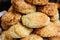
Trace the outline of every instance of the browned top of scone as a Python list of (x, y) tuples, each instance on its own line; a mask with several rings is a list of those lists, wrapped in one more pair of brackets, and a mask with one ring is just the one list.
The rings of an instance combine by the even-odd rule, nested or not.
[(52, 23), (50, 23), (50, 24), (41, 29), (37, 29), (36, 28), (35, 33), (43, 37), (50, 37), (57, 36), (58, 31), (56, 25), (55, 25)]
[(13, 0), (12, 3), (13, 7), (14, 5), (15, 10), (24, 14), (28, 14), (32, 12), (35, 12), (36, 11), (36, 7), (33, 5), (31, 5), (27, 3), (23, 0)]
[(26, 2), (34, 5), (46, 5), (48, 2), (48, 0), (25, 0)]
[(15, 24), (20, 21), (21, 15), (19, 13), (13, 12), (7, 12), (2, 16), (1, 21), (1, 25), (3, 28), (4, 29), (8, 29), (9, 27), (10, 26), (14, 24)]
[(53, 16), (57, 14), (58, 12), (58, 11), (57, 7), (58, 9), (57, 4), (53, 3), (48, 3), (47, 5), (43, 6), (37, 6), (37, 11), (43, 12), (44, 13), (48, 15), (49, 16)]

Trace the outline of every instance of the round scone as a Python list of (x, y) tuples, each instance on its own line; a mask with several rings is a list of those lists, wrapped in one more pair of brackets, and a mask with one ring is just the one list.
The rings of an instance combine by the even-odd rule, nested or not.
[(11, 27), (7, 32), (12, 38), (20, 38), (28, 36), (33, 30), (34, 29), (27, 28), (19, 23), (16, 24), (12, 26)]
[(50, 38), (48, 39), (50, 40), (60, 40), (60, 37), (52, 37)]
[(6, 34), (6, 31), (4, 31), (1, 36), (2, 36), (2, 40), (17, 40), (13, 38)]
[(58, 32), (57, 27), (52, 23), (50, 23), (50, 24), (41, 29), (37, 29), (33, 32), (43, 37), (49, 37), (56, 36)]
[(13, 38), (20, 38), (20, 37), (15, 31), (14, 25), (12, 26), (7, 30), (7, 34)]
[(35, 34), (30, 34), (32, 35), (26, 36), (25, 38), (19, 39), (22, 40), (43, 40), (43, 38)]
[(35, 12), (36, 11), (36, 7), (33, 5), (31, 5), (27, 3), (23, 0), (13, 0), (12, 3), (16, 11), (21, 12), (23, 14), (28, 14), (32, 12)]
[(20, 21), (21, 15), (19, 13), (13, 12), (7, 12), (2, 16), (1, 20), (1, 24), (2, 28), (6, 30), (7, 29), (12, 25), (13, 25)]
[(50, 20), (50, 18), (46, 15), (43, 13), (39, 12), (35, 12), (30, 14), (24, 15), (22, 17), (22, 21), (23, 25), (27, 26), (25, 27), (34, 28), (40, 28), (49, 24)]
[(27, 2), (31, 4), (38, 5), (46, 5), (48, 2), (48, 0), (24, 0)]
[(48, 15), (48, 16), (52, 16), (57, 15), (58, 11), (58, 9), (56, 8), (58, 8), (56, 4), (54, 3), (48, 3), (47, 5), (43, 6), (37, 6), (37, 11), (43, 12), (44, 13)]

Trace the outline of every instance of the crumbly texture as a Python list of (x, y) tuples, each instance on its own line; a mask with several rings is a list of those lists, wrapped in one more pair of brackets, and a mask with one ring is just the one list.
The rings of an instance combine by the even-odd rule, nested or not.
[(58, 31), (56, 26), (52, 23), (48, 24), (50, 25), (43, 27), (45, 28), (40, 29), (36, 29), (34, 32), (39, 35), (43, 37), (48, 37), (57, 36)]
[[(54, 22), (58, 20), (59, 20), (59, 13), (57, 13), (57, 14), (51, 17), (50, 18), (51, 21)], [(57, 11), (58, 11), (58, 10), (57, 9)]]
[(22, 40), (43, 40), (43, 38), (35, 34), (30, 34), (32, 35), (26, 36), (25, 38), (19, 39)]
[(58, 9), (56, 8), (58, 8), (56, 4), (54, 3), (48, 3), (47, 5), (43, 6), (39, 6), (37, 7), (37, 11), (43, 12), (44, 13), (48, 15), (49, 16), (53, 16), (57, 14), (58, 13)]
[(53, 22), (56, 26), (58, 30), (57, 36), (55, 37), (60, 37), (60, 20), (55, 21)]
[(13, 0), (12, 3), (16, 11), (21, 12), (23, 14), (28, 14), (32, 12), (35, 12), (36, 11), (36, 7), (33, 5), (31, 5), (22, 0)]
[(24, 26), (20, 24), (16, 24), (15, 27), (15, 31), (21, 38), (24, 37), (28, 36), (33, 30), (34, 29), (27, 28)]
[(48, 0), (24, 0), (27, 2), (31, 4), (38, 5), (46, 5), (48, 2)]
[(11, 37), (6, 34), (6, 32), (5, 30), (2, 34), (2, 40), (17, 40)]
[(2, 34), (1, 32), (1, 28), (0, 31), (1, 35), (3, 36), (0, 36), (2, 40), (60, 40), (60, 24), (59, 15), (59, 11), (58, 10), (59, 6), (58, 2), (56, 3), (49, 2), (52, 0), (11, 0), (11, 4), (12, 4), (8, 10), (8, 11), (4, 13), (4, 11), (1, 12), (1, 15), (0, 20), (1, 18), (0, 23), (1, 25), (0, 26), (2, 29)]
[(21, 15), (15, 12), (8, 12), (4, 14), (1, 19), (1, 24), (2, 28), (6, 30), (7, 29), (12, 25), (13, 25), (20, 21)]
[(28, 36), (33, 30), (34, 29), (25, 28), (27, 27), (23, 26), (19, 23), (16, 24), (12, 26), (11, 27), (7, 32), (12, 38), (20, 38)]
[(50, 40), (60, 40), (60, 37), (52, 37), (50, 38), (48, 39)]
[(40, 28), (49, 24), (50, 20), (50, 18), (46, 15), (43, 13), (39, 12), (35, 12), (27, 15), (23, 15), (22, 17), (22, 21), (23, 25), (27, 26), (25, 27), (34, 28)]
[(58, 30), (57, 37), (60, 37), (60, 27)]
[(14, 25), (12, 26), (8, 29), (7, 34), (13, 38), (20, 38), (20, 36), (15, 32), (15, 28)]
[(60, 20), (57, 20), (53, 22), (54, 24), (60, 27)]

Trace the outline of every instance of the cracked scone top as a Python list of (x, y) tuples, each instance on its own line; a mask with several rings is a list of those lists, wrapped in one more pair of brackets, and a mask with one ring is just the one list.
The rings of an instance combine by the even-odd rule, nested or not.
[[(56, 15), (50, 17), (50, 20), (53, 22), (59, 20), (59, 13), (54, 14)], [(57, 11), (58, 11), (58, 10), (57, 9)]]
[(25, 0), (26, 2), (31, 4), (38, 5), (46, 5), (48, 2), (48, 0)]
[(25, 15), (22, 16), (22, 24), (26, 26), (26, 27), (33, 28), (40, 28), (49, 24), (50, 20), (50, 18), (46, 15), (43, 13), (39, 12), (35, 12), (33, 13), (32, 13)]
[(1, 25), (3, 29), (8, 29), (9, 27), (10, 26), (15, 24), (20, 21), (21, 15), (19, 13), (13, 12), (7, 12), (2, 16), (1, 21)]
[(41, 29), (37, 29), (33, 32), (43, 37), (50, 37), (57, 36), (58, 30), (56, 25), (54, 25), (51, 21), (50, 24), (49, 24), (43, 28)]
[(16, 24), (12, 26), (8, 29), (7, 34), (8, 34), (13, 38), (22, 38), (28, 36), (33, 30), (34, 29), (27, 28), (19, 23)]
[(12, 3), (16, 11), (21, 12), (23, 14), (28, 14), (32, 12), (35, 12), (36, 11), (36, 7), (33, 5), (31, 5), (27, 3), (23, 0), (12, 0)]
[(48, 3), (47, 5), (43, 6), (37, 6), (37, 11), (43, 12), (44, 13), (48, 15), (49, 16), (53, 16), (57, 14), (58, 12), (58, 11), (57, 7), (58, 9), (57, 4), (53, 3)]

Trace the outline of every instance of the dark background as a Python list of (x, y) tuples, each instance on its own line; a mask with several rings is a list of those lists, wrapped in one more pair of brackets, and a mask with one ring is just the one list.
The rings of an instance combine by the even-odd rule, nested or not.
[(8, 10), (8, 9), (11, 5), (11, 0), (0, 0), (0, 12), (4, 10)]
[[(0, 12), (4, 10), (8, 10), (8, 9), (11, 5), (11, 0), (0, 0)], [(49, 0), (49, 2), (55, 2), (56, 4), (57, 0)], [(60, 0), (57, 1), (60, 3)]]

